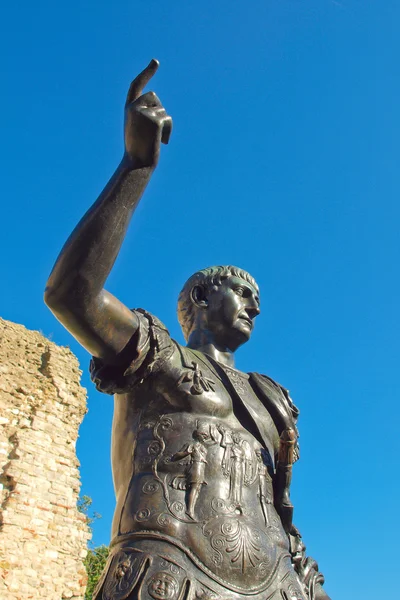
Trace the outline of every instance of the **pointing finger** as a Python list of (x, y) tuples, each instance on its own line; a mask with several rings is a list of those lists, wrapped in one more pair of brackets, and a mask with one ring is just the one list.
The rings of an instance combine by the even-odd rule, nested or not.
[(141, 95), (142, 91), (149, 81), (153, 76), (158, 69), (159, 63), (156, 59), (152, 59), (149, 64), (132, 82), (129, 89), (127, 97), (126, 104), (127, 105), (135, 101)]

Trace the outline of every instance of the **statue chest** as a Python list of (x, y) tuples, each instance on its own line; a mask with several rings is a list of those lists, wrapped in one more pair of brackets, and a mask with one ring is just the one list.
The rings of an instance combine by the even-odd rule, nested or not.
[[(246, 375), (234, 370), (227, 372), (214, 369), (191, 352), (184, 356), (177, 352), (157, 373), (153, 373), (136, 392), (119, 399), (120, 407), (125, 407), (125, 413), (117, 412), (119, 423), (115, 440), (125, 453), (126, 476), (122, 482), (114, 526), (114, 536), (140, 537), (149, 535), (166, 541), (171, 540), (196, 560), (201, 568), (219, 578), (226, 574), (238, 588), (265, 586), (268, 575), (272, 573), (279, 559), (287, 550), (287, 540), (274, 508), (272, 483), (275, 427), (270, 416), (251, 388)], [(256, 422), (263, 421), (263, 430)], [(133, 444), (128, 444), (130, 434)]]
[(136, 539), (149, 536), (167, 541), (171, 540), (196, 560), (198, 566), (222, 581), (227, 574), (237, 588), (255, 585), (255, 589), (266, 584), (268, 574), (272, 573), (279, 559), (287, 550), (287, 540), (274, 507), (272, 461), (268, 451), (233, 417), (224, 418), (179, 411), (157, 414), (150, 411), (138, 423), (130, 481), (120, 507), (115, 536), (127, 536)]

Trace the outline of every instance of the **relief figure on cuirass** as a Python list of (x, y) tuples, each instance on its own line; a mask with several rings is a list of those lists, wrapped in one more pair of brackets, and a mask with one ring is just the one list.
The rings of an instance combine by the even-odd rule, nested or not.
[(171, 461), (179, 461), (184, 464), (184, 459), (188, 460), (184, 474), (180, 474), (174, 477), (170, 484), (174, 489), (185, 490), (187, 495), (186, 505), (187, 507), (186, 512), (191, 519), (195, 519), (195, 507), (203, 485), (207, 485), (205, 478), (205, 470), (207, 463), (207, 442), (215, 443), (211, 439), (206, 427), (199, 427), (193, 433), (193, 441), (185, 446), (171, 457)]
[(222, 425), (218, 425), (218, 429), (221, 434), (221, 445), (224, 449), (224, 453), (221, 466), (224, 475), (230, 479), (229, 501), (237, 507), (241, 507), (242, 503), (242, 490), (244, 485), (249, 486), (254, 480), (255, 467), (256, 457), (248, 441), (243, 439), (239, 432), (231, 431)]

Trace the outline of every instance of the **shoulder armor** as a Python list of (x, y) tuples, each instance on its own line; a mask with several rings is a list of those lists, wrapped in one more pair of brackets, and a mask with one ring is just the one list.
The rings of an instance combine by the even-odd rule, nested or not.
[[(284, 429), (291, 428), (295, 430), (297, 438), (300, 436), (296, 425), (300, 410), (294, 404), (289, 395), (288, 390), (276, 382), (268, 376), (256, 373), (249, 373), (249, 380), (253, 388), (257, 395), (269, 412), (280, 435)], [(295, 460), (299, 459), (299, 448), (297, 442), (295, 450)]]

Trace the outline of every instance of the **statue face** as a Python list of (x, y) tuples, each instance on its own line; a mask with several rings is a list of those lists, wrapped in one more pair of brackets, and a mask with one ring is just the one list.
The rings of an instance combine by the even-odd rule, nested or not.
[(221, 285), (215, 289), (211, 289), (208, 293), (207, 320), (207, 328), (212, 332), (217, 343), (228, 348), (233, 351), (242, 344), (249, 340), (254, 326), (254, 319), (259, 313), (259, 300), (257, 290), (249, 283), (242, 279), (233, 276), (223, 280)]
[(204, 442), (209, 439), (209, 435), (206, 431), (202, 430), (195, 430), (193, 437), (201, 442)]
[(175, 597), (178, 590), (178, 585), (176, 581), (169, 573), (163, 572), (159, 572), (154, 575), (149, 584), (148, 590), (150, 595), (157, 600), (170, 600)]
[(239, 433), (238, 432), (234, 432), (233, 434), (232, 432), (232, 439), (235, 444), (239, 444), (241, 441), (241, 437)]

